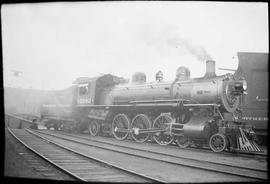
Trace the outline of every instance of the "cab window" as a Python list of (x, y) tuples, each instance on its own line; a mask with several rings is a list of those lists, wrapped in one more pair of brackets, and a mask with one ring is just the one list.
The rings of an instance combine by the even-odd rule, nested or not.
[(89, 88), (88, 85), (82, 85), (84, 86), (79, 86), (79, 95), (82, 96), (83, 95), (87, 95), (88, 93)]

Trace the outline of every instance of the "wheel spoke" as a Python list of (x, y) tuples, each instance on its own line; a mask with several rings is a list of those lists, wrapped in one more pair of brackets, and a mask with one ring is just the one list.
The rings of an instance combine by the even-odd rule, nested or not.
[(149, 137), (149, 133), (138, 133), (138, 130), (142, 129), (146, 129), (150, 128), (151, 124), (151, 120), (144, 114), (137, 114), (133, 119), (131, 125), (131, 129), (133, 130), (131, 136), (132, 134), (133, 139), (138, 142), (145, 142)]
[[(166, 115), (161, 115), (156, 118), (153, 125), (153, 128), (158, 128), (165, 129), (166, 127), (166, 123), (170, 123), (172, 120), (172, 119), (169, 115), (165, 114)], [(155, 134), (154, 135), (153, 137), (156, 142), (161, 145), (166, 145), (170, 144), (173, 140), (173, 137), (169, 135), (162, 133), (164, 132), (160, 132)]]
[(177, 145), (181, 148), (185, 148), (189, 146), (190, 145), (190, 141), (188, 137), (184, 135), (181, 135), (176, 137), (176, 141)]
[(94, 120), (90, 122), (89, 127), (89, 133), (93, 136), (95, 136), (99, 133), (100, 127), (99, 123), (96, 121)]
[(112, 126), (112, 132), (115, 138), (119, 140), (123, 140), (128, 136), (128, 132), (120, 132), (116, 130), (119, 129), (128, 129), (129, 125), (130, 122), (128, 117), (126, 116), (128, 115), (123, 114), (120, 114), (116, 115), (113, 121)]
[(225, 135), (218, 133), (213, 135), (212, 136), (209, 141), (209, 145), (211, 149), (215, 152), (220, 152), (224, 150), (225, 150), (225, 149), (227, 145), (226, 139)]

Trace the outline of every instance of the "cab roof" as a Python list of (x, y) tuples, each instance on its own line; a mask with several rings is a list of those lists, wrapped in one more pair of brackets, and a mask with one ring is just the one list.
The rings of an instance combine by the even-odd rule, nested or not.
[(117, 84), (126, 82), (126, 79), (109, 74), (105, 74), (97, 77), (80, 77), (75, 80), (72, 84), (78, 84), (76, 85), (95, 82), (99, 81), (97, 82), (101, 83), (106, 83), (107, 85), (110, 84)]

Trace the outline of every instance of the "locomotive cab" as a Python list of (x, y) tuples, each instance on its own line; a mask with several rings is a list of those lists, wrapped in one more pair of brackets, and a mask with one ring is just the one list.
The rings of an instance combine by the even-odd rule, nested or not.
[(77, 79), (73, 83), (77, 85), (77, 106), (85, 106), (98, 105), (111, 104), (111, 100), (109, 96), (108, 97), (108, 93), (112, 87), (119, 83), (123, 81), (122, 78), (117, 77), (110, 74), (106, 74), (99, 77), (91, 78), (86, 77), (82, 77)]
[(92, 81), (91, 78), (79, 78), (72, 84), (76, 84), (76, 105), (79, 106), (92, 105), (94, 102), (95, 97), (94, 94), (95, 85)]

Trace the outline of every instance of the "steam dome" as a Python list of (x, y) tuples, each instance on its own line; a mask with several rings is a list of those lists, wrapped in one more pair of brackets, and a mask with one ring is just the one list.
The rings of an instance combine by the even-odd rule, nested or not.
[(183, 66), (181, 66), (177, 69), (176, 74), (176, 80), (186, 80), (190, 79), (190, 71), (187, 67)]
[(133, 74), (132, 77), (132, 83), (137, 83), (135, 84), (141, 83), (145, 83), (146, 81), (146, 74), (142, 72), (137, 72)]

